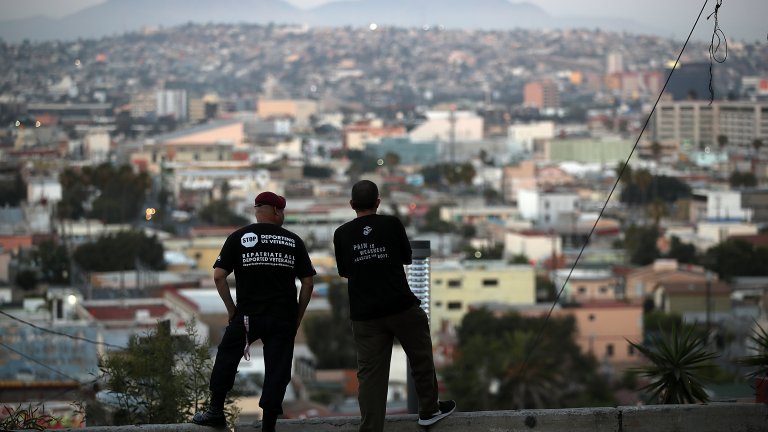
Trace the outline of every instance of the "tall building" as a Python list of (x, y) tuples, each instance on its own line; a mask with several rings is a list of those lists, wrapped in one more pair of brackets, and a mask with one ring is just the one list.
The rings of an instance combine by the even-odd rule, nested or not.
[(559, 91), (555, 82), (547, 80), (548, 81), (539, 81), (527, 83), (524, 88), (524, 104), (526, 107), (530, 107), (542, 109), (551, 108), (559, 108), (560, 104)]
[(705, 100), (693, 101), (661, 102), (654, 115), (654, 141), (669, 141), (681, 146), (683, 150), (696, 150), (702, 147), (715, 147), (719, 145), (718, 136), (727, 137), (727, 147), (731, 149), (738, 148), (748, 148), (755, 139), (766, 139), (768, 135), (768, 102), (716, 101), (711, 104)]
[(156, 92), (156, 112), (159, 117), (166, 116), (173, 116), (177, 121), (187, 121), (189, 108), (187, 94), (186, 90), (178, 89), (164, 89)]
[(623, 53), (616, 51), (611, 51), (606, 57), (606, 74), (620, 73), (624, 71)]

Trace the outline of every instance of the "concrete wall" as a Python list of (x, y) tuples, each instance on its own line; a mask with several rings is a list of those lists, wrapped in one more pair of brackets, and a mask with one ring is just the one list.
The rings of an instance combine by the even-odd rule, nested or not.
[[(457, 412), (429, 429), (437, 432), (481, 431), (506, 432), (657, 432), (664, 431), (687, 432), (768, 432), (768, 405), (759, 403), (710, 403), (712, 404), (635, 406), (611, 408), (593, 408), (474, 412)], [(357, 432), (360, 417), (328, 417), (302, 420), (278, 420), (277, 431), (284, 432)], [(213, 429), (189, 424), (173, 425), (146, 425), (111, 427), (95, 427), (84, 429), (65, 429), (71, 431), (94, 432), (144, 432), (209, 431)], [(417, 425), (415, 415), (388, 416), (384, 432), (422, 432), (426, 430)], [(236, 424), (235, 432), (261, 432), (260, 424)]]

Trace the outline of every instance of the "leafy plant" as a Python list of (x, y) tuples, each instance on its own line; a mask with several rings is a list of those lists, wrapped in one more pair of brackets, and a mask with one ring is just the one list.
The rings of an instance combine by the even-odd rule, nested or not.
[(663, 404), (680, 404), (706, 402), (710, 399), (704, 388), (704, 373), (715, 366), (710, 362), (719, 356), (715, 353), (708, 351), (702, 338), (696, 336), (694, 327), (674, 328), (670, 336), (664, 333), (650, 342), (649, 347), (631, 341), (627, 341), (651, 361), (651, 365), (636, 368), (632, 371), (651, 379), (650, 383), (641, 389), (651, 392), (651, 400), (657, 400)]
[[(206, 343), (198, 344), (194, 322), (187, 325), (187, 334), (183, 336), (172, 336), (168, 320), (157, 324), (155, 331), (143, 337), (132, 337), (126, 351), (112, 354), (103, 361), (102, 371), (107, 378), (107, 384), (115, 411), (113, 422), (117, 424), (134, 424), (145, 423), (164, 424), (188, 422), (196, 412), (207, 407), (208, 381), (212, 366)], [(231, 391), (227, 398), (227, 412), (228, 420), (232, 425), (237, 415), (233, 402), (233, 395)]]
[(0, 419), (0, 430), (45, 430), (53, 424), (59, 422), (59, 419), (43, 412), (39, 412), (39, 408), (29, 404), (26, 408), (22, 408), (20, 404), (16, 409), (7, 406), (3, 406), (3, 410), (8, 414)]
[(755, 368), (749, 375), (751, 378), (768, 375), (768, 331), (762, 327), (759, 323), (755, 322), (756, 327), (750, 337), (750, 339), (753, 343), (753, 349), (757, 351), (757, 354), (742, 357), (736, 360), (738, 364)]

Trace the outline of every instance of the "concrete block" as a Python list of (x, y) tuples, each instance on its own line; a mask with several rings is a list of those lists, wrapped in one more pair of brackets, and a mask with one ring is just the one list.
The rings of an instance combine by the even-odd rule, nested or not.
[[(457, 412), (429, 428), (429, 432), (462, 432), (473, 431), (496, 432), (562, 432), (566, 431), (595, 432), (618, 431), (619, 411), (614, 408), (579, 408), (577, 409), (470, 412)], [(282, 432), (357, 432), (360, 421), (360, 417), (333, 417), (301, 420), (278, 421), (277, 429)], [(424, 432), (425, 428), (418, 426), (416, 415), (387, 416), (384, 432)], [(260, 432), (259, 423), (248, 425), (237, 425), (236, 432)]]
[(619, 408), (622, 414), (621, 421), (622, 427), (621, 432), (655, 432), (659, 431), (680, 432), (768, 432), (768, 405), (756, 403), (710, 403), (708, 404), (674, 405), (655, 405), (624, 407)]

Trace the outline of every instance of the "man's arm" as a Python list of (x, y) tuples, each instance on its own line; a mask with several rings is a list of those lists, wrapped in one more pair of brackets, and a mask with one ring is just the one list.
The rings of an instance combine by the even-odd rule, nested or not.
[(313, 276), (308, 276), (301, 279), (301, 286), (298, 301), (298, 307), (297, 330), (302, 320), (307, 307), (310, 301), (314, 287)]
[(214, 281), (219, 295), (224, 303), (228, 313), (229, 320), (232, 320), (235, 314), (236, 306), (232, 298), (228, 282), (227, 281), (227, 276), (232, 272), (219, 267), (214, 268)]

